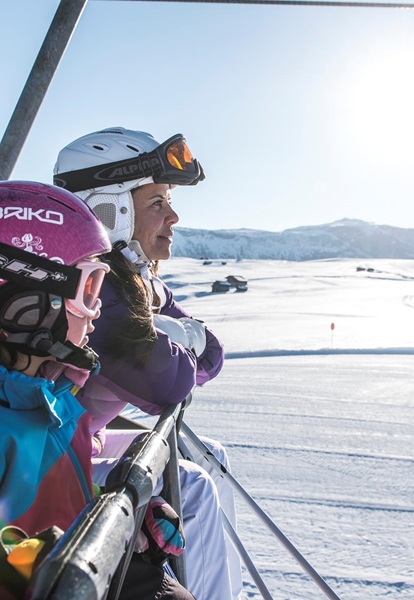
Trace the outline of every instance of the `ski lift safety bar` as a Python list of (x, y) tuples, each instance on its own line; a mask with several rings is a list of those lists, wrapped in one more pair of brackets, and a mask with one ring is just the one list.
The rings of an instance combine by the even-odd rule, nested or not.
[[(31, 71), (0, 143), (0, 181), (9, 179), (18, 159), (51, 82), (88, 0), (61, 0)], [(414, 8), (414, 3), (364, 2), (358, 2), (311, 0), (126, 0), (134, 1), (210, 3), (262, 5), (283, 5), (376, 8), (401, 8), (410, 9)], [(98, 1), (121, 1), (119, 0), (94, 0)]]
[(159, 478), (173, 459), (168, 440), (175, 435), (183, 405), (166, 405), (154, 428), (141, 431), (108, 475), (104, 493), (89, 503), (35, 571), (29, 583), (29, 588), (25, 596), (26, 600), (90, 600), (117, 600), (122, 586), (149, 499)]

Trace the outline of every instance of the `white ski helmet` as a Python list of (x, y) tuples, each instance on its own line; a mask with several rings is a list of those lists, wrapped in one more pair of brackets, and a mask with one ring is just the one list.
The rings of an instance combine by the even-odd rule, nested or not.
[(77, 194), (98, 216), (107, 230), (112, 244), (120, 243), (128, 246), (133, 255), (127, 255), (132, 262), (143, 261), (148, 262), (138, 242), (132, 239), (134, 228), (134, 206), (131, 190), (150, 183), (167, 183), (171, 185), (194, 185), (204, 179), (204, 172), (197, 160), (193, 158), (184, 138), (180, 133), (161, 144), (149, 133), (131, 130), (120, 127), (111, 127), (82, 137), (69, 144), (60, 151), (54, 170), (54, 184)]

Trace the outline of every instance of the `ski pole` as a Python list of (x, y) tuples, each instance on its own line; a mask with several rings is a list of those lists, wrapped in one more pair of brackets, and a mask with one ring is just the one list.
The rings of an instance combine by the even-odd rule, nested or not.
[(241, 485), (228, 471), (225, 467), (203, 443), (186, 423), (182, 421), (181, 429), (200, 451), (208, 462), (220, 473), (223, 478), (243, 499), (249, 506), (260, 520), (265, 524), (270, 531), (308, 574), (311, 578), (330, 600), (341, 600), (338, 596), (283, 533)]

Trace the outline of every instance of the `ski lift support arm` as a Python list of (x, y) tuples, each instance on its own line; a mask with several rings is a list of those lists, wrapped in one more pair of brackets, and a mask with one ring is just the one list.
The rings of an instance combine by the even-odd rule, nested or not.
[(0, 144), (0, 181), (9, 179), (51, 82), (88, 0), (61, 0), (24, 87)]

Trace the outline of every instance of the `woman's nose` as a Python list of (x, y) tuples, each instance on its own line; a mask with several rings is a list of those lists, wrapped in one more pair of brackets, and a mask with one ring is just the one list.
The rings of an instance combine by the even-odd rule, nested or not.
[(177, 213), (173, 210), (171, 206), (168, 208), (170, 209), (166, 219), (168, 223), (175, 224), (179, 221), (179, 217)]

